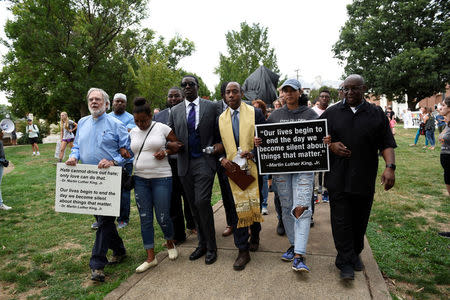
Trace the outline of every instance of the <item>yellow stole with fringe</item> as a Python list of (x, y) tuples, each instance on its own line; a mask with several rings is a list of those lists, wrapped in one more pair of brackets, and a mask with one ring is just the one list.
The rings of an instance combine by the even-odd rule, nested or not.
[[(262, 222), (263, 220), (260, 210), (260, 206), (258, 182), (258, 173), (256, 164), (252, 160), (248, 160), (248, 164), (250, 173), (255, 179), (243, 192), (230, 178), (229, 181), (234, 199), (238, 220), (238, 228), (251, 226), (254, 222)], [(253, 107), (241, 102), (239, 113), (239, 145), (242, 151), (251, 151), (254, 147), (255, 123), (255, 113)], [(222, 140), (227, 156), (226, 158), (232, 162), (237, 153), (237, 149), (232, 128), (232, 121), (229, 107), (219, 116), (219, 127)]]

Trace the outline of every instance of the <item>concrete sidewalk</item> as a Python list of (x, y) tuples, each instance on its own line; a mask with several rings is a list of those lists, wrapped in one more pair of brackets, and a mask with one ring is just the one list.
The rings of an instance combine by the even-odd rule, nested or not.
[(272, 200), (269, 207), (269, 215), (264, 217), (261, 234), (261, 243), (258, 251), (251, 254), (251, 260), (243, 271), (234, 271), (232, 267), (238, 253), (231, 236), (225, 238), (220, 235), (226, 224), (224, 210), (221, 202), (215, 205), (215, 224), (218, 249), (218, 259), (213, 265), (206, 265), (203, 258), (190, 262), (188, 258), (197, 245), (197, 235), (190, 236), (185, 243), (179, 246), (180, 256), (176, 261), (169, 261), (166, 250), (157, 255), (159, 265), (142, 274), (135, 274), (108, 295), (105, 299), (272, 299), (391, 299), (387, 288), (366, 239), (364, 251), (361, 256), (366, 268), (363, 272), (355, 272), (355, 281), (348, 283), (340, 280), (338, 269), (333, 265), (336, 253), (332, 237), (329, 216), (329, 205), (325, 203), (316, 204), (315, 225), (310, 232), (306, 262), (312, 271), (308, 273), (294, 272), (291, 268), (291, 263), (281, 261), (280, 256), (290, 247), (286, 236), (281, 237), (276, 234), (277, 219)]

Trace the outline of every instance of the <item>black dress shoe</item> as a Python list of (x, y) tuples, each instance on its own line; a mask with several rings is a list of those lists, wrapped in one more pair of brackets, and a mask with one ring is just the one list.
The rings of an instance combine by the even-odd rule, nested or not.
[(282, 236), (286, 233), (285, 232), (284, 226), (282, 220), (278, 220), (277, 230), (277, 234), (281, 236)]
[(239, 271), (245, 269), (246, 264), (250, 261), (250, 255), (248, 250), (239, 250), (239, 252), (238, 256), (235, 261), (233, 265), (233, 269)]
[(250, 238), (249, 247), (249, 251), (254, 252), (256, 252), (258, 250), (259, 246), (259, 237), (257, 238)]
[(361, 260), (360, 256), (358, 256), (356, 261), (354, 262), (353, 267), (354, 271), (362, 271), (364, 269), (364, 265)]
[(344, 281), (354, 280), (354, 271), (352, 266), (350, 265), (345, 265), (341, 267), (340, 275), (341, 279), (346, 280)]
[(207, 253), (205, 252), (207, 252), (205, 248), (203, 248), (197, 247), (194, 251), (189, 257), (189, 260), (195, 260), (201, 257)]
[(207, 250), (206, 253), (205, 260), (205, 264), (213, 264), (217, 259), (217, 251), (215, 250)]

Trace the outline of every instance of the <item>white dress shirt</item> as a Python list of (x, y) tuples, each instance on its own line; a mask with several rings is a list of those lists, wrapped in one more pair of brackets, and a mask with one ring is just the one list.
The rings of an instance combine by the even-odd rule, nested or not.
[[(195, 105), (195, 129), (197, 129), (199, 122), (199, 99), (201, 98), (197, 97), (194, 101), (192, 101)], [(185, 99), (186, 111), (186, 120), (188, 120), (189, 113), (192, 108), (190, 105), (191, 102)]]

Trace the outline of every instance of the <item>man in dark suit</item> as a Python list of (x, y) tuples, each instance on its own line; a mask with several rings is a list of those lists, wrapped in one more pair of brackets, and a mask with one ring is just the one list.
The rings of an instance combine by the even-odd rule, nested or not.
[[(172, 192), (170, 214), (174, 227), (174, 239), (176, 244), (184, 242), (186, 238), (185, 225), (185, 218), (186, 220), (186, 226), (191, 232), (195, 232), (195, 224), (190, 207), (183, 190), (180, 179), (178, 175), (177, 160), (178, 154), (169, 155), (169, 162), (172, 172)], [(153, 116), (153, 120), (167, 125), (169, 121), (169, 117), (171, 113), (171, 108), (184, 100), (181, 89), (175, 86), (169, 89), (167, 99), (167, 108), (158, 113)], [(184, 214), (183, 212), (183, 208), (182, 195), (184, 200)]]
[[(234, 202), (232, 194), (227, 175), (225, 173), (225, 169), (218, 162), (217, 175), (221, 191), (222, 199), (223, 204), (225, 212), (227, 225), (225, 229), (222, 234), (224, 237), (231, 235), (233, 232), (233, 225), (232, 227), (233, 219), (237, 218), (236, 212), (234, 206)], [(229, 82), (223, 82), (221, 86), (221, 93), (222, 99), (216, 102), (217, 106), (217, 114), (219, 115), (223, 113), (228, 107), (225, 98), (225, 89)]]
[[(178, 153), (177, 167), (180, 178), (186, 197), (189, 202), (198, 232), (198, 248), (190, 255), (189, 260), (195, 260), (206, 254), (205, 264), (213, 264), (217, 258), (217, 251), (213, 213), (211, 205), (211, 197), (215, 174), (217, 166), (215, 152), (221, 148), (221, 144), (216, 144), (219, 139), (216, 119), (217, 115), (217, 108), (215, 103), (198, 97), (198, 79), (192, 75), (187, 75), (182, 78), (181, 86), (186, 99), (171, 109), (171, 114), (169, 118), (169, 125), (184, 146)], [(204, 153), (203, 148), (215, 146), (213, 154)]]
[(255, 128), (255, 124), (261, 124), (265, 123), (265, 118), (261, 110), (252, 106), (243, 103), (241, 99), (243, 95), (240, 85), (236, 82), (230, 82), (226, 87), (225, 94), (229, 108), (219, 116), (219, 129), (226, 156), (219, 157), (222, 167), (233, 173), (233, 161), (239, 156), (238, 149), (241, 149), (240, 157), (245, 158), (245, 164), (248, 165), (248, 171), (256, 180), (247, 187), (244, 192), (237, 184), (230, 179), (229, 183), (232, 191), (235, 204), (232, 225), (234, 229), (234, 241), (239, 253), (233, 266), (235, 270), (243, 270), (250, 259), (249, 251), (257, 251), (259, 244), (259, 233), (261, 229), (260, 221), (262, 222), (259, 184), (257, 179), (258, 175), (257, 167), (254, 161), (252, 160), (255, 156), (254, 142)]

